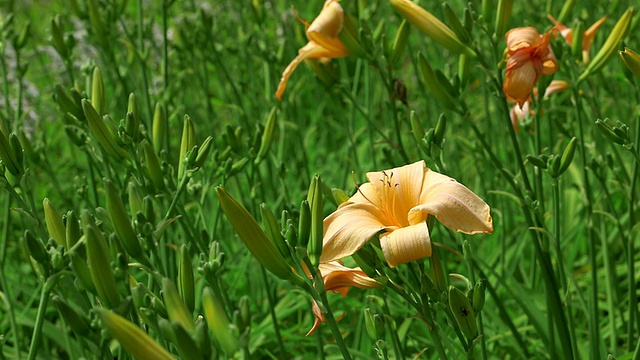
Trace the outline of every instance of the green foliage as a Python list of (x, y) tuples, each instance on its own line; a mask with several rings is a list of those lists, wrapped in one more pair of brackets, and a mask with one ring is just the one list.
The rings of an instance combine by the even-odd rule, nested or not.
[[(448, 1), (443, 5), (423, 1), (419, 4), (435, 16), (425, 23), (393, 8), (403, 1), (341, 1), (346, 19), (340, 39), (353, 55), (339, 59), (307, 61), (292, 74), (281, 103), (274, 94), (283, 70), (308, 40), (295, 14), (310, 23), (319, 13), (325, 1), (106, 1), (6, 1), (0, 2), (0, 280), (0, 358), (129, 358), (151, 356), (194, 358), (482, 358), (636, 358), (640, 356), (638, 300), (640, 217), (640, 82), (632, 74), (638, 43), (638, 12), (631, 9), (632, 1)], [(434, 257), (390, 268), (375, 238), (344, 263), (379, 281), (379, 289), (351, 289), (345, 298), (332, 293), (319, 269), (322, 219), (330, 214), (365, 182), (365, 173), (397, 167), (424, 159), (430, 168), (461, 181), (490, 205), (495, 233), (468, 237), (427, 220)], [(533, 26), (543, 33), (552, 27), (545, 14), (550, 13), (570, 27), (609, 16), (596, 35), (589, 63), (560, 36), (550, 39), (559, 67), (553, 79), (568, 81), (569, 91), (530, 99), (528, 110), (512, 122), (502, 87), (505, 70), (503, 33), (514, 27)], [(325, 317), (313, 335), (304, 336), (314, 325), (314, 308)], [(552, 79), (544, 75), (538, 84), (541, 95)], [(421, 33), (421, 28), (435, 23), (447, 27)], [(614, 52), (629, 46), (619, 62)]]

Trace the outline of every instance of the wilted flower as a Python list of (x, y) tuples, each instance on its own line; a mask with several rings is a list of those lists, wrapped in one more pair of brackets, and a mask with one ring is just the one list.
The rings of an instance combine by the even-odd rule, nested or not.
[[(365, 274), (360, 268), (349, 268), (345, 266), (338, 260), (319, 264), (319, 270), (323, 279), (326, 291), (330, 291), (341, 294), (345, 298), (350, 287), (354, 286), (360, 288), (366, 289), (380, 287), (379, 283)], [(319, 327), (322, 322), (326, 322), (326, 319), (319, 306), (315, 301), (313, 301), (312, 308), (315, 318), (313, 326), (306, 335), (309, 336)]]
[(507, 32), (506, 37), (507, 47), (506, 51), (508, 58), (506, 73), (503, 86), (503, 90), (509, 101), (517, 102), (521, 107), (529, 97), (531, 92), (538, 80), (541, 74), (550, 75), (555, 73), (557, 69), (557, 61), (549, 43), (550, 31), (542, 36), (535, 28), (529, 27), (511, 29)]
[(343, 27), (344, 15), (342, 7), (337, 0), (326, 0), (323, 9), (317, 18), (307, 27), (306, 34), (309, 41), (305, 46), (298, 51), (298, 55), (284, 70), (276, 92), (276, 99), (281, 100), (288, 81), (291, 75), (299, 64), (304, 60), (308, 59), (327, 58), (337, 58), (349, 55), (349, 51), (342, 42), (338, 39), (338, 35)]
[[(530, 109), (531, 101), (531, 96), (521, 105), (516, 103), (510, 110), (510, 116), (514, 129), (518, 132), (520, 131), (519, 124), (531, 116), (535, 115), (534, 111)], [(567, 82), (562, 80), (553, 80), (548, 86), (545, 90), (544, 98), (546, 98), (552, 94), (560, 92), (567, 90), (569, 86)], [(534, 96), (537, 100), (538, 96), (537, 88), (534, 88), (533, 91)]]
[(357, 193), (347, 201), (341, 204), (338, 209), (324, 220), (324, 241), (322, 254), (320, 261), (324, 263), (352, 255), (376, 235), (380, 233), (380, 242), (385, 258), (391, 267), (431, 255), (431, 242), (426, 220), (429, 215), (435, 216), (441, 223), (449, 228), (468, 234), (483, 233), (493, 233), (493, 227), (489, 206), (481, 199), (466, 187), (449, 177), (430, 170), (423, 160), (409, 165), (385, 171), (366, 173), (370, 182), (360, 185)]
[[(583, 57), (584, 62), (587, 63), (589, 60), (589, 51), (592, 45), (597, 31), (607, 18), (607, 15), (597, 21), (584, 32), (582, 43)], [(573, 29), (569, 28), (558, 21), (552, 15), (548, 14), (547, 17), (555, 24), (555, 28), (558, 30), (565, 40), (570, 46), (573, 44)]]

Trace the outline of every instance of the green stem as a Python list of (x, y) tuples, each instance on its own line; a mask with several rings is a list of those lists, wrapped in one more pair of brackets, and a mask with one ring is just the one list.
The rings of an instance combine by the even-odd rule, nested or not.
[[(637, 301), (632, 300), (637, 298), (636, 293), (635, 268), (634, 265), (634, 242), (632, 236), (633, 228), (637, 223), (634, 216), (635, 208), (635, 199), (636, 189), (640, 167), (640, 162), (637, 157), (637, 150), (640, 145), (640, 117), (636, 116), (636, 124), (635, 145), (629, 150), (636, 156), (636, 163), (634, 163), (631, 181), (629, 204), (629, 237), (627, 241), (627, 282), (628, 286), (627, 290), (628, 294), (628, 307), (629, 319), (627, 331), (627, 343), (631, 344), (633, 340), (635, 323), (637, 316)], [(640, 90), (636, 94), (640, 102)], [(635, 353), (638, 354), (638, 349)]]
[(50, 293), (56, 282), (58, 277), (57, 275), (51, 275), (45, 282), (42, 287), (39, 305), (35, 323), (30, 347), (28, 356), (28, 360), (36, 359), (39, 347), (41, 345), (42, 329), (44, 323), (44, 319), (49, 298)]
[(17, 358), (20, 359), (21, 356), (20, 351), (21, 348), (19, 328), (17, 325), (15, 316), (14, 309), (11, 303), (11, 296), (9, 287), (5, 277), (5, 259), (7, 243), (9, 236), (9, 230), (11, 219), (10, 212), (11, 214), (11, 199), (6, 197), (6, 203), (3, 222), (2, 237), (0, 240), (0, 284), (6, 295), (6, 299), (7, 311), (9, 315), (9, 320), (14, 340)]
[(579, 132), (580, 148), (580, 152), (583, 164), (584, 189), (586, 194), (585, 204), (587, 212), (587, 238), (591, 280), (591, 306), (589, 316), (589, 331), (591, 340), (590, 343), (591, 348), (590, 351), (591, 358), (595, 360), (600, 358), (600, 352), (599, 315), (597, 299), (598, 284), (597, 275), (596, 250), (596, 245), (592, 229), (593, 224), (592, 221), (593, 210), (592, 205), (592, 196), (588, 173), (587, 169), (588, 165), (587, 161), (582, 116), (581, 98), (578, 87), (574, 87), (572, 100), (577, 111), (577, 120)]

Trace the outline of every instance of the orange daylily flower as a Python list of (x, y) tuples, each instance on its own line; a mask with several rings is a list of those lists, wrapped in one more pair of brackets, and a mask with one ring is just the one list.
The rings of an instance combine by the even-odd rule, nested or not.
[(392, 267), (431, 255), (431, 242), (426, 220), (429, 215), (433, 215), (446, 227), (468, 234), (485, 233), (493, 233), (493, 226), (489, 206), (470, 190), (450, 177), (438, 173), (429, 169), (423, 160), (409, 165), (384, 171), (367, 173), (368, 182), (359, 186), (358, 192), (324, 220), (324, 237), (323, 250), (319, 261), (326, 262), (350, 256), (361, 248), (370, 239), (379, 234), (381, 247), (388, 264)]
[[(359, 267), (351, 268), (345, 266), (338, 260), (319, 264), (319, 271), (321, 272), (326, 291), (330, 291), (341, 294), (345, 298), (350, 287), (354, 286), (363, 289), (376, 288), (381, 286), (378, 282), (366, 275)], [(315, 332), (322, 322), (326, 322), (326, 319), (317, 303), (313, 300), (312, 309), (315, 316), (315, 320), (313, 326), (305, 336), (308, 336)]]
[(549, 43), (549, 37), (553, 29), (542, 36), (535, 28), (529, 27), (511, 29), (507, 32), (506, 37), (507, 47), (506, 51), (508, 58), (506, 73), (503, 86), (503, 91), (509, 101), (517, 102), (521, 107), (529, 97), (541, 74), (548, 75), (554, 74), (557, 70), (557, 61)]
[[(520, 132), (519, 124), (524, 120), (530, 116), (536, 115), (534, 111), (530, 109), (531, 97), (522, 104), (523, 105), (515, 104), (510, 110), (510, 117), (514, 128), (516, 132)], [(551, 95), (555, 93), (561, 92), (569, 89), (569, 85), (566, 81), (560, 80), (553, 80), (548, 86), (545, 90), (543, 98), (546, 98)], [(533, 92), (535, 99), (538, 99), (538, 95), (537, 88), (533, 88)]]
[(283, 95), (290, 77), (299, 64), (306, 59), (331, 58), (338, 58), (348, 56), (349, 52), (342, 42), (337, 37), (343, 27), (344, 15), (343, 10), (338, 0), (326, 0), (322, 10), (318, 16), (311, 24), (307, 26), (306, 35), (309, 42), (302, 48), (298, 51), (298, 55), (284, 70), (276, 92), (276, 97), (280, 102)]
[[(592, 45), (597, 31), (607, 18), (607, 16), (604, 16), (596, 22), (584, 32), (582, 45), (583, 55), (583, 60), (585, 63), (589, 63), (589, 51)], [(555, 19), (552, 15), (548, 14), (547, 17), (555, 24), (555, 28), (558, 30), (565, 40), (570, 46), (573, 44), (573, 29), (570, 28), (564, 25)]]

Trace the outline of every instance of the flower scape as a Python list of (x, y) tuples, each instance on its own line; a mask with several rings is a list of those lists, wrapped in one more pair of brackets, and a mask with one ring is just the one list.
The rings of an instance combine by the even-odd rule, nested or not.
[(640, 359), (640, 224), (640, 64), (637, 5), (630, 1), (373, 1), (337, 0), (283, 1), (161, 1), (0, 1), (0, 226), (0, 359), (476, 359)]

